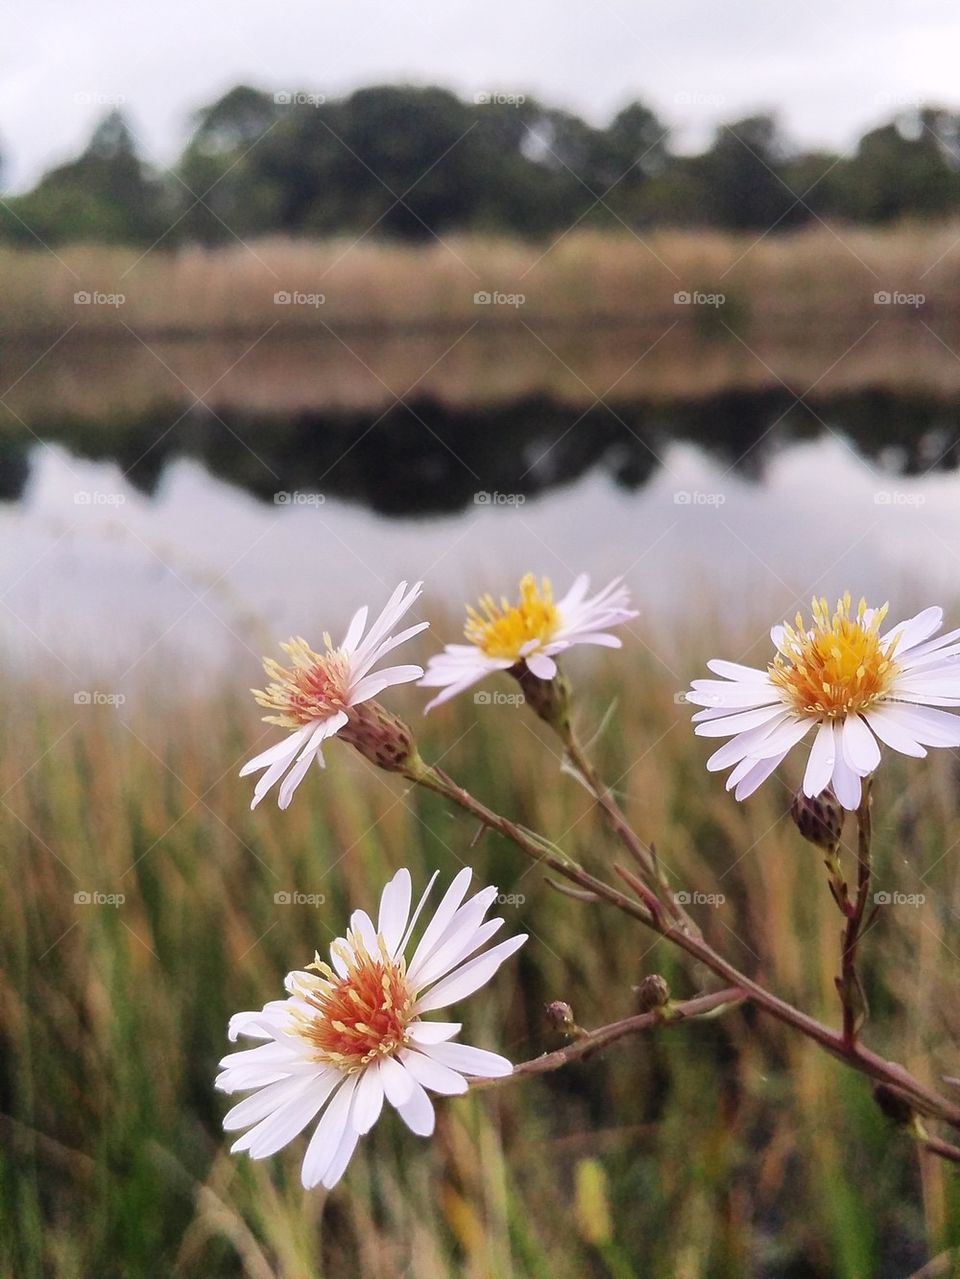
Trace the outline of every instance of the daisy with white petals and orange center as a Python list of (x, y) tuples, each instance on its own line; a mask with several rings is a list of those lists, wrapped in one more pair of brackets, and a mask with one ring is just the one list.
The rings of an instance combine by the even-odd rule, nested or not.
[(262, 662), (270, 682), (264, 690), (252, 690), (258, 704), (272, 713), (263, 717), (266, 722), (288, 730), (288, 737), (245, 764), (239, 776), (261, 771), (250, 807), (255, 808), (277, 782), (281, 782), (278, 800), (280, 809), (286, 809), (312, 761), (323, 767), (322, 745), (349, 724), (352, 709), (378, 696), (386, 687), (419, 679), (424, 670), (418, 665), (400, 665), (372, 670), (381, 657), (428, 627), (428, 622), (417, 623), (392, 636), (390, 631), (421, 595), (422, 583), (415, 583), (408, 591), (406, 582), (401, 582), (365, 635), (368, 611), (364, 606), (354, 616), (340, 645), (336, 647), (328, 633), (324, 637), (325, 652), (317, 653), (299, 636), (280, 646), (289, 658), (288, 667), (269, 657)]
[(411, 915), (411, 877), (401, 869), (383, 890), (376, 927), (364, 911), (354, 911), (347, 934), (331, 945), (329, 964), (318, 956), (306, 971), (291, 972), (285, 981), (289, 997), (231, 1018), (230, 1039), (243, 1035), (268, 1042), (227, 1055), (216, 1085), (225, 1092), (255, 1090), (224, 1117), (226, 1130), (247, 1129), (231, 1148), (259, 1158), (276, 1153), (320, 1115), (301, 1165), (303, 1185), (333, 1187), (343, 1174), (359, 1140), (376, 1122), (385, 1101), (394, 1107), (413, 1132), (427, 1136), (434, 1130), (434, 1109), (428, 1093), (457, 1094), (467, 1091), (469, 1077), (497, 1077), (512, 1073), (512, 1063), (497, 1054), (453, 1041), (461, 1024), (423, 1020), (424, 1014), (444, 1007), (479, 990), (527, 938), (522, 934), (484, 950), (504, 920), (484, 918), (497, 896), (497, 888), (486, 888), (464, 901), (472, 873), (468, 867), (457, 875), (423, 932), (408, 965), (404, 955), (436, 875)]
[(880, 743), (905, 755), (924, 757), (927, 748), (960, 746), (960, 717), (943, 708), (960, 707), (960, 629), (931, 639), (942, 625), (942, 609), (932, 606), (908, 620), (884, 630), (887, 608), (869, 608), (863, 599), (855, 610), (847, 593), (831, 613), (825, 599), (813, 599), (811, 626), (798, 614), (794, 625), (775, 626), (770, 634), (778, 653), (765, 671), (717, 659), (707, 664), (719, 679), (695, 679), (686, 700), (704, 708), (694, 716), (697, 735), (732, 738), (707, 760), (710, 771), (732, 768), (727, 784), (740, 800), (752, 794), (814, 726), (816, 732), (803, 777), (803, 793), (814, 798), (831, 785), (844, 809), (857, 809), (862, 797), (862, 780), (873, 773), (881, 761)]

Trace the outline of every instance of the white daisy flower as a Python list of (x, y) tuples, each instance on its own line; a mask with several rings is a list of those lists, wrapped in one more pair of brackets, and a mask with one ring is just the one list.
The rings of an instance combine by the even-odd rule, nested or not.
[(755, 791), (813, 726), (817, 728), (803, 778), (803, 792), (812, 799), (831, 786), (843, 808), (854, 811), (861, 801), (861, 782), (879, 766), (881, 743), (903, 754), (924, 758), (927, 748), (960, 746), (960, 717), (939, 708), (960, 706), (960, 629), (931, 640), (942, 624), (943, 610), (934, 606), (882, 632), (888, 605), (872, 610), (862, 599), (855, 614), (847, 593), (831, 616), (826, 599), (813, 599), (813, 626), (807, 630), (799, 613), (794, 626), (775, 626), (770, 633), (778, 652), (766, 671), (716, 659), (707, 665), (721, 679), (695, 679), (686, 700), (706, 708), (694, 715), (697, 735), (732, 738), (707, 760), (711, 772), (733, 766), (727, 785), (740, 801)]
[(404, 952), (434, 881), (435, 873), (411, 917), (411, 876), (402, 868), (383, 889), (376, 927), (364, 911), (353, 912), (347, 936), (332, 942), (329, 966), (317, 956), (309, 971), (290, 972), (285, 981), (288, 998), (266, 1004), (261, 1011), (235, 1014), (228, 1027), (231, 1041), (242, 1035), (268, 1041), (257, 1047), (231, 1053), (222, 1059), (216, 1086), (226, 1093), (255, 1089), (223, 1118), (225, 1131), (247, 1129), (231, 1148), (258, 1158), (273, 1155), (320, 1115), (302, 1161), (302, 1185), (333, 1187), (343, 1175), (359, 1139), (375, 1125), (386, 1099), (415, 1134), (429, 1137), (434, 1127), (434, 1108), (426, 1090), (443, 1095), (466, 1093), (469, 1077), (497, 1077), (511, 1074), (512, 1063), (495, 1053), (451, 1041), (461, 1028), (460, 1023), (423, 1020), (424, 1015), (466, 997), (485, 985), (527, 938), (522, 934), (482, 951), (504, 920), (483, 921), (499, 890), (489, 886), (463, 902), (473, 872), (467, 867), (453, 879), (407, 964)]
[(477, 609), (468, 606), (465, 633), (468, 644), (448, 644), (442, 653), (431, 658), (420, 686), (444, 688), (426, 707), (426, 712), (462, 692), (492, 672), (503, 671), (523, 663), (535, 677), (551, 681), (558, 671), (554, 657), (577, 644), (594, 644), (613, 648), (621, 646), (621, 641), (606, 630), (638, 616), (629, 606), (629, 593), (619, 578), (588, 599), (589, 577), (582, 573), (562, 599), (554, 603), (551, 583), (545, 577), (539, 586), (531, 573), (521, 579), (519, 603), (512, 605), (504, 596), (498, 605), (491, 595), (483, 596)]
[(400, 583), (365, 636), (368, 608), (360, 608), (351, 621), (341, 645), (334, 647), (329, 634), (324, 634), (325, 653), (317, 654), (299, 636), (280, 646), (292, 662), (288, 668), (269, 657), (262, 662), (271, 682), (265, 690), (252, 690), (257, 703), (275, 713), (263, 717), (266, 722), (291, 730), (290, 736), (244, 764), (240, 776), (264, 770), (255, 787), (252, 809), (282, 777), (278, 803), (285, 810), (314, 759), (323, 768), (322, 743), (348, 726), (352, 709), (369, 701), (390, 686), (416, 680), (425, 673), (419, 665), (396, 665), (372, 672), (372, 668), (384, 655), (429, 626), (424, 621), (391, 636), (390, 631), (422, 594), (420, 581), (407, 590), (407, 582)]

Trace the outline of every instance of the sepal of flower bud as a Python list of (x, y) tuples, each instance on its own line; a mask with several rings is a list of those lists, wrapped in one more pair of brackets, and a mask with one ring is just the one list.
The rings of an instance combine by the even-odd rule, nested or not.
[(648, 974), (634, 990), (637, 1013), (646, 1013), (665, 1006), (669, 1003), (671, 996), (670, 986), (660, 974)]
[(355, 747), (369, 762), (385, 770), (415, 776), (423, 766), (418, 755), (414, 738), (409, 726), (373, 699), (348, 708), (347, 723), (340, 731), (339, 737)]
[(533, 674), (525, 663), (521, 662), (510, 668), (508, 673), (514, 677), (520, 686), (526, 705), (540, 718), (556, 731), (564, 741), (568, 740), (570, 732), (570, 711), (571, 689), (569, 681), (559, 670), (552, 679), (543, 679)]

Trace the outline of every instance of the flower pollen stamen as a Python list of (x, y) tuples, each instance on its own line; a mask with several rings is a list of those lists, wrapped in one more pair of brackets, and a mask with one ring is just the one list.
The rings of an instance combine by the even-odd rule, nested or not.
[(851, 598), (848, 592), (838, 603), (832, 617), (824, 597), (812, 601), (813, 627), (805, 630), (802, 616), (798, 613), (793, 627), (787, 624), (783, 627), (782, 650), (769, 667), (770, 679), (796, 712), (828, 719), (838, 719), (861, 712), (878, 702), (890, 688), (900, 669), (893, 658), (896, 642), (883, 644), (879, 632), (889, 606), (870, 611), (862, 598), (855, 615), (851, 615)]
[(464, 634), (468, 641), (492, 658), (516, 660), (523, 656), (522, 651), (533, 641), (540, 645), (548, 643), (557, 631), (560, 621), (549, 579), (543, 578), (539, 587), (533, 574), (529, 572), (520, 582), (520, 601), (514, 606), (503, 596), (499, 604), (488, 594), (480, 598), (478, 608), (468, 607)]

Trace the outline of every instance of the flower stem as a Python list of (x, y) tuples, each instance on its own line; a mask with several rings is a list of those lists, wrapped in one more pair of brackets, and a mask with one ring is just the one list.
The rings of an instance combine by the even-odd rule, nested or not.
[(843, 1012), (843, 1042), (849, 1050), (855, 1047), (859, 1030), (867, 1014), (867, 1004), (857, 966), (858, 947), (863, 931), (869, 896), (872, 868), (872, 828), (871, 813), (872, 797), (869, 778), (864, 784), (863, 794), (857, 813), (858, 830), (857, 847), (857, 893), (844, 930), (841, 957), (841, 974), (837, 981)]
[[(960, 1131), (960, 1107), (922, 1083), (896, 1062), (891, 1062), (863, 1046), (856, 1038), (833, 1030), (749, 978), (719, 954), (702, 936), (693, 934), (589, 872), (547, 840), (491, 810), (436, 767), (425, 766), (408, 777), (444, 797), (514, 842), (530, 859), (548, 866), (564, 877), (647, 926), (709, 968), (745, 998), (777, 1020), (819, 1044), (821, 1048), (864, 1075), (897, 1090), (911, 1107), (945, 1122)], [(862, 898), (861, 920), (869, 894), (869, 797), (861, 807), (860, 865), (861, 869), (858, 903)]]
[(723, 1009), (743, 1002), (745, 996), (738, 988), (732, 987), (684, 1001), (680, 1001), (585, 1032), (572, 1043), (555, 1051), (516, 1065), (510, 1076), (472, 1081), (471, 1087), (477, 1089), (501, 1086), (516, 1080), (558, 1069), (601, 1050), (624, 1037), (663, 1025), (672, 1025), (695, 1018), (718, 1013)]

